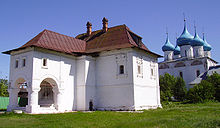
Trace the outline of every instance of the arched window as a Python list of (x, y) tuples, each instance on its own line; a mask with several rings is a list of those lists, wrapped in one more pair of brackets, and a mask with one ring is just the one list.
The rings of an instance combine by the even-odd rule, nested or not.
[(151, 72), (151, 76), (154, 76), (154, 71), (152, 67)]
[(26, 65), (26, 60), (27, 59), (23, 58), (22, 65), (24, 68)]
[(46, 67), (47, 65), (47, 59), (45, 58), (43, 58), (43, 66)]
[(15, 62), (15, 68), (18, 68), (18, 65), (19, 61), (17, 59)]
[(119, 74), (124, 74), (124, 65), (120, 65), (119, 70)]
[(141, 68), (139, 64), (138, 67), (138, 74), (141, 74)]
[(200, 70), (197, 70), (196, 73), (197, 78), (200, 74)]

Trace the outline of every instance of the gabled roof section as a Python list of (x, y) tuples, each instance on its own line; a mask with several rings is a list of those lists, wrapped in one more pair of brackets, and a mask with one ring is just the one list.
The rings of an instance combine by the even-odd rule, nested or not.
[(10, 50), (2, 53), (6, 54), (11, 54), (12, 51), (16, 51), (30, 47), (37, 47), (55, 51), (74, 55), (90, 54), (111, 50), (125, 48), (137, 48), (154, 55), (158, 57), (162, 57), (161, 56), (157, 54), (152, 52), (145, 46), (141, 40), (142, 40), (142, 38), (134, 33), (125, 25), (119, 25), (121, 26), (117, 26), (109, 28), (107, 32), (100, 30), (92, 32), (90, 36), (87, 36), (87, 33), (81, 34), (77, 36), (76, 37), (76, 38), (57, 33), (49, 30), (44, 30), (32, 39), (22, 46), (16, 49)]
[(152, 52), (145, 46), (141, 40), (142, 38), (134, 33), (125, 25), (120, 25), (114, 27), (108, 28), (108, 31), (106, 32), (101, 31), (103, 30), (99, 30), (92, 32), (90, 36), (86, 36), (88, 35), (85, 33), (77, 35), (76, 38), (79, 39), (86, 41), (86, 53), (101, 52), (101, 51), (117, 49), (124, 48), (129, 48), (136, 47), (150, 53), (155, 55), (159, 57), (161, 57), (161, 56), (157, 54)]
[(46, 30), (44, 30), (32, 39), (22, 46), (20, 47), (19, 48), (4, 52), (2, 53), (9, 54), (13, 51), (15, 51), (29, 47), (38, 47), (50, 50), (52, 50), (69, 54), (76, 53), (80, 53), (85, 51), (86, 42), (82, 40), (76, 39), (72, 37), (61, 34), (48, 30), (44, 29)]

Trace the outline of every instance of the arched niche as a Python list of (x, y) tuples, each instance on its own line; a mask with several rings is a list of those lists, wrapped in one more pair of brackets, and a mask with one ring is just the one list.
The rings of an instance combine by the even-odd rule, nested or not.
[(204, 63), (202, 61), (196, 60), (191, 63), (192, 66), (197, 65), (202, 65)]
[(165, 69), (169, 68), (169, 65), (165, 64), (160, 64), (159, 69)]
[(185, 67), (186, 66), (184, 62), (178, 62), (177, 65), (176, 63), (174, 67)]

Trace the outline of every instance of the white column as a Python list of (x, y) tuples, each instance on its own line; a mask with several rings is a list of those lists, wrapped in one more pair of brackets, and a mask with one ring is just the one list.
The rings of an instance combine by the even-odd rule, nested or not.
[(18, 88), (12, 88), (8, 90), (9, 94), (9, 104), (7, 108), (7, 111), (12, 111), (14, 108), (15, 110), (17, 106), (18, 108), (18, 93), (20, 89)]
[(56, 97), (57, 101), (55, 106), (58, 111), (64, 111), (65, 107), (64, 109), (64, 102), (62, 101), (64, 101), (63, 97), (64, 91), (64, 89), (58, 89), (58, 91), (56, 91), (56, 95), (57, 93)]
[(28, 106), (26, 107), (26, 111), (30, 113), (39, 113), (39, 108), (40, 106), (38, 104), (38, 93), (40, 90), (40, 88), (29, 88), (28, 91)]

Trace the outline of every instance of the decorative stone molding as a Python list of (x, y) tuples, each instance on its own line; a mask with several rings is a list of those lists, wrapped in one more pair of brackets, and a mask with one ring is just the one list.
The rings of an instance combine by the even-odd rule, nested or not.
[(137, 77), (143, 78), (143, 57), (141, 56), (136, 58), (137, 68)]
[[(128, 77), (127, 66), (127, 54), (126, 53), (123, 53), (115, 55), (116, 64), (117, 66), (116, 78), (127, 78)], [(123, 65), (124, 67), (124, 73), (122, 74), (120, 74), (120, 66)]]

